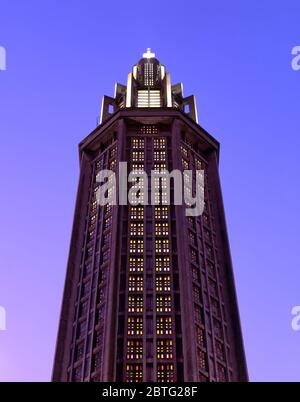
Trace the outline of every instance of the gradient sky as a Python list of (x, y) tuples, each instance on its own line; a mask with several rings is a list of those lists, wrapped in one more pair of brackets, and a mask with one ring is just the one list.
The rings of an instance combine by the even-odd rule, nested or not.
[(151, 47), (170, 72), (173, 84), (182, 80), (186, 95), (196, 94), (200, 124), (221, 142), (220, 170), (250, 379), (254, 381), (300, 381), (300, 333), (291, 329), (291, 308), (300, 304), (299, 167), (299, 147), (300, 73), (291, 69), (291, 49), (300, 43), (300, 4), (298, 0), (253, 2), (249, 0), (165, 1), (122, 1), (70, 0), (66, 1), (0, 0), (0, 44), (7, 50), (7, 71), (0, 71), (0, 177), (1, 183), (0, 214), (0, 304), (7, 310), (7, 331), (0, 331), (0, 381), (46, 381), (50, 380), (73, 215), (79, 169), (77, 145), (95, 127), (103, 94), (112, 95), (115, 81), (125, 83), (128, 72), (147, 47)]

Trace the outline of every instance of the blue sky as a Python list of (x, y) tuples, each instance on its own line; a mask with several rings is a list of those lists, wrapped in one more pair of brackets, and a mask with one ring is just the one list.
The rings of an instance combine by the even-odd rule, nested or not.
[(79, 169), (77, 145), (95, 127), (103, 94), (112, 95), (115, 81), (125, 83), (127, 74), (147, 47), (151, 47), (170, 73), (173, 83), (183, 81), (185, 95), (193, 94), (197, 97), (199, 123), (221, 143), (220, 170), (250, 379), (254, 381), (296, 381), (300, 379), (300, 332), (292, 331), (290, 310), (300, 304), (299, 209), (299, 144), (300, 71), (292, 71), (291, 64), (293, 47), (300, 44), (300, 3), (296, 1), (265, 1), (255, 4), (251, 1), (171, 1), (131, 2), (69, 1), (0, 0), (0, 46), (5, 46), (7, 57), (7, 71), (0, 71), (0, 177), (1, 181), (0, 218), (0, 303), (7, 310), (7, 331), (0, 331), (0, 380), (42, 381), (50, 379)]

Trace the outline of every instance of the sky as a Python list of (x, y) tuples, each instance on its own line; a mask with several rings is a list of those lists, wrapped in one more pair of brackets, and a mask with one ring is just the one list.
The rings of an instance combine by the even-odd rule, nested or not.
[(161, 1), (153, 0), (148, 3), (139, 1), (43, 0), (0, 0), (0, 45), (6, 50), (6, 71), (0, 71), (0, 304), (6, 311), (6, 331), (0, 331), (0, 381), (50, 381), (79, 173), (78, 143), (95, 128), (103, 94), (113, 96), (115, 82), (126, 83), (127, 74), (149, 46), (171, 74), (172, 83), (183, 82), (185, 95), (195, 94), (197, 101), (199, 124), (221, 143), (220, 172), (250, 381), (300, 381), (300, 332), (292, 329), (291, 309), (300, 304), (299, 167), (299, 145), (300, 72), (292, 69), (292, 48), (300, 44), (300, 4), (298, 0), (253, 2), (249, 0)]

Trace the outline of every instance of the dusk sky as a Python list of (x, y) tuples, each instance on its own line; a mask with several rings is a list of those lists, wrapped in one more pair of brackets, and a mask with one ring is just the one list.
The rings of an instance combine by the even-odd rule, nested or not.
[(5, 308), (7, 316), (7, 331), (0, 331), (0, 381), (50, 381), (79, 173), (78, 143), (95, 128), (103, 94), (113, 96), (115, 82), (126, 83), (127, 74), (149, 46), (171, 74), (172, 83), (183, 82), (185, 95), (195, 94), (197, 100), (199, 124), (221, 143), (220, 172), (250, 381), (300, 381), (300, 332), (291, 328), (291, 309), (300, 303), (300, 211), (299, 148), (300, 72), (292, 69), (292, 48), (300, 44), (300, 2), (296, 0), (254, 2), (249, 0), (161, 1), (122, 1), (70, 0), (66, 1), (0, 0), (0, 45), (6, 49), (6, 71), (0, 71), (0, 178), (1, 182), (0, 215), (0, 305)]

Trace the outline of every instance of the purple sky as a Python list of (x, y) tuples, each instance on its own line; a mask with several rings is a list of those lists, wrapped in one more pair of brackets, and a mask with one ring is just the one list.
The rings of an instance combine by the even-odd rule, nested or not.
[(300, 333), (291, 329), (291, 307), (300, 305), (299, 166), (299, 147), (300, 71), (291, 70), (291, 49), (300, 43), (300, 4), (298, 0), (253, 2), (249, 0), (231, 1), (190, 1), (112, 2), (71, 0), (67, 1), (0, 0), (0, 44), (7, 50), (7, 71), (0, 71), (0, 178), (1, 182), (0, 215), (0, 304), (7, 310), (7, 331), (0, 331), (0, 381), (46, 381), (50, 380), (72, 222), (79, 167), (77, 145), (95, 126), (102, 95), (112, 95), (115, 81), (125, 83), (127, 74), (147, 47), (151, 47), (170, 72), (173, 84), (182, 80), (186, 95), (196, 94), (200, 124), (221, 142), (220, 170), (250, 379), (254, 381), (300, 381)]

